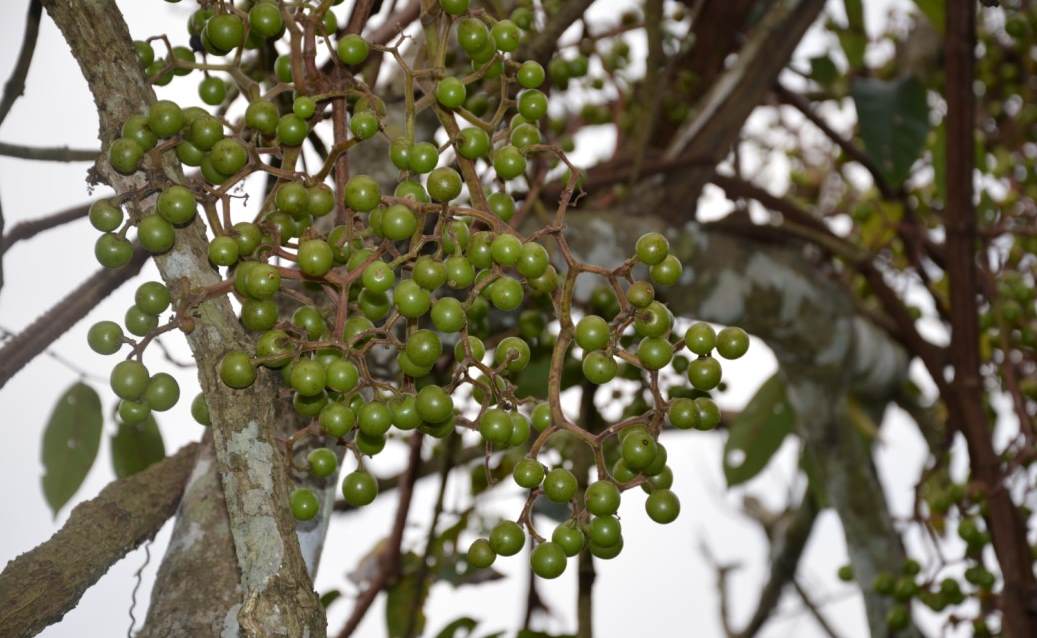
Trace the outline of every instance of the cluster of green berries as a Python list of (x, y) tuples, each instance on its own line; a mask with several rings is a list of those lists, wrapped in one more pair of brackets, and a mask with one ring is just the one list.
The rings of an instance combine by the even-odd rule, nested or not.
[[(140, 246), (154, 255), (173, 250), (179, 230), (195, 222), (200, 207), (211, 233), (207, 257), (227, 283), (177, 299), (175, 322), (189, 316), (192, 302), (229, 291), (240, 303), (240, 324), (254, 337), (250, 349), (225, 352), (217, 368), (219, 379), (232, 391), (251, 387), (263, 368), (278, 374), (311, 444), (304, 471), (315, 481), (336, 480), (342, 461), (335, 449), (347, 448), (360, 467), (341, 479), (342, 496), (352, 507), (367, 505), (378, 495), (378, 481), (364, 469), (364, 459), (379, 454), (394, 431), (418, 431), (438, 439), (464, 428), (478, 433), (489, 450), (522, 449), (537, 438), (512, 475), (532, 496), (572, 505), (572, 518), (533, 550), (535, 573), (554, 578), (585, 544), (596, 557), (611, 558), (623, 548), (618, 509), (621, 491), (639, 486), (648, 493), (647, 516), (661, 524), (674, 521), (680, 510), (665, 449), (657, 440), (663, 419), (676, 428), (712, 429), (721, 417), (709, 394), (722, 382), (718, 356), (731, 359), (744, 355), (749, 340), (742, 330), (695, 324), (681, 338), (674, 334), (674, 319), (655, 291), (679, 283), (684, 269), (663, 235), (648, 232), (635, 245), (635, 255), (609, 279), (627, 282), (591, 299), (597, 313), (583, 316), (560, 341), (548, 319), (574, 302), (548, 250), (548, 241), (565, 242), (557, 226), (524, 234), (511, 225), (518, 207), (511, 192), (528, 173), (527, 157), (543, 153), (555, 167), (562, 158), (557, 146), (544, 143), (560, 132), (548, 120), (549, 100), (541, 88), (548, 79), (557, 87), (588, 73), (587, 53), (543, 65), (513, 57), (535, 26), (535, 12), (523, 3), (504, 21), (470, 10), (467, 0), (440, 0), (438, 9), (450, 17), (457, 47), (471, 62), (466, 72), (452, 61), (428, 74), (407, 69), (443, 117), (471, 122), (443, 145), (390, 133), (385, 106), (358, 78), (372, 51), (390, 51), (351, 33), (335, 40), (333, 61), (357, 77), (342, 92), (305, 92), (292, 80), (302, 61), (287, 54), (276, 58), (267, 87), (178, 46), (158, 60), (150, 41), (136, 43), (141, 65), (156, 85), (200, 70), (199, 98), (222, 110), (240, 96), (249, 102), (237, 122), (163, 99), (128, 119), (108, 149), (108, 162), (121, 175), (147, 171), (157, 185), (93, 205), (89, 219), (102, 234), (94, 251), (103, 266), (119, 268), (132, 258), (131, 227)], [(537, 458), (544, 441), (565, 426), (552, 416), (551, 404), (518, 396), (518, 380), (536, 352), (568, 347), (572, 341), (582, 350), (582, 375), (593, 385), (609, 384), (624, 368), (643, 379), (671, 365), (687, 378), (693, 394), (638, 409), (595, 447), (619, 450), (610, 470), (580, 495), (576, 475), (563, 467), (545, 468)], [(258, 0), (244, 10), (206, 5), (190, 16), (187, 30), (208, 56), (226, 56), (243, 70), (250, 60), (242, 53), (276, 43), (290, 29), (317, 19), (317, 35), (332, 41), (339, 25), (331, 9), (318, 17), (307, 3), (289, 10), (271, 0)], [(124, 324), (140, 343), (124, 337), (120, 325), (104, 321), (91, 328), (90, 346), (107, 355), (132, 342), (135, 356), (114, 369), (111, 382), (128, 423), (172, 405), (169, 375), (148, 375), (138, 352), (159, 329), (158, 315), (171, 306), (169, 291), (151, 281), (142, 286)], [(300, 167), (301, 145), (338, 116), (332, 104), (343, 97), (348, 105), (349, 146), (380, 136), (388, 142), (388, 160), (401, 172), (392, 187), (360, 173), (331, 185), (336, 172), (334, 151), (321, 168)], [(506, 522), (472, 546), (468, 562), (476, 568), (521, 550), (526, 534), (518, 523)], [(257, 172), (278, 178), (251, 219), (234, 222), (229, 192)], [(289, 506), (300, 521), (316, 518), (322, 506), (318, 493), (304, 486), (291, 492)], [(171, 184), (159, 165), (169, 153), (199, 173)], [(519, 333), (492, 340), (491, 317), (516, 317)], [(516, 88), (492, 120), (479, 119), (508, 86)], [(200, 394), (190, 406), (196, 421), (209, 425), (208, 405)], [(466, 387), (479, 408), (476, 414), (460, 402)], [(677, 353), (685, 347), (697, 358), (691, 361)], [(211, 73), (227, 71), (233, 85)], [(643, 268), (645, 277), (634, 280), (633, 268)]]

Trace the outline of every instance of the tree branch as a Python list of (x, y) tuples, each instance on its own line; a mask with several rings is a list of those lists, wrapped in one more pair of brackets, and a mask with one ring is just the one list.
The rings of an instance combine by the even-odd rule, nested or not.
[[(288, 496), (287, 462), (273, 435), (275, 393), (271, 375), (263, 371), (255, 383), (245, 390), (232, 390), (220, 382), (217, 372), (220, 359), (226, 350), (245, 347), (248, 339), (225, 296), (205, 301), (196, 308), (195, 328), (186, 336), (196, 361), (211, 416), (213, 438), (244, 596), (236, 618), (245, 636), (324, 636), (327, 624), (304, 563), (295, 532), (296, 524), (287, 508)], [(102, 143), (112, 140), (128, 116), (143, 112), (156, 97), (138, 62), (127, 26), (114, 1), (77, 2), (72, 0), (44, 0), (44, 7), (61, 30), (86, 79), (98, 108)], [(178, 231), (173, 249), (155, 259), (163, 279), (170, 289), (176, 305), (196, 288), (218, 284), (222, 279), (208, 263), (204, 221), (198, 216), (190, 225)], [(132, 192), (149, 184), (143, 171), (130, 176), (119, 175), (102, 155), (98, 162), (96, 176), (112, 185), (118, 193)], [(171, 154), (165, 154), (162, 169), (177, 179), (181, 169)]]
[(68, 162), (95, 161), (101, 152), (95, 149), (75, 149), (67, 147), (34, 147), (0, 142), (0, 156), (7, 156), (20, 159), (42, 161)]
[(137, 275), (149, 257), (144, 250), (138, 249), (126, 266), (117, 270), (101, 269), (69, 293), (59, 302), (35, 320), (21, 332), (5, 343), (0, 350), (0, 389), (4, 386), (17, 372), (75, 324), (124, 283)]
[[(86, 203), (35, 219), (16, 223), (0, 240), (0, 257), (13, 245), (20, 241), (29, 239), (39, 233), (82, 218), (88, 215), (90, 203)], [(0, 231), (4, 230), (0, 226)]]
[(0, 99), (0, 125), (5, 120), (15, 101), (24, 93), (25, 81), (33, 57), (38, 36), (42, 7), (40, 0), (31, 0), (28, 10), (21, 49), (11, 75), (5, 84), (3, 95)]
[(981, 485), (987, 499), (987, 521), (1004, 581), (1001, 597), (1004, 632), (1010, 636), (1037, 636), (1037, 590), (1024, 520), (1003, 481), (999, 457), (994, 448), (985, 408), (983, 380), (980, 375), (980, 335), (977, 293), (979, 285), (976, 263), (977, 231), (973, 201), (975, 109), (975, 95), (973, 90), (976, 6), (973, 2), (948, 3), (945, 47), (947, 115), (946, 120), (946, 169), (947, 199), (945, 211), (947, 270), (950, 291), (951, 329), (950, 357), (954, 372), (951, 392), (943, 394), (950, 407), (949, 414), (952, 426), (963, 433), (968, 448), (973, 479)]
[(77, 604), (82, 594), (117, 561), (146, 540), (152, 538), (175, 511), (199, 449), (197, 442), (182, 448), (175, 454), (131, 476), (114, 481), (105, 487), (97, 497), (76, 506), (64, 526), (47, 541), (11, 561), (0, 574), (0, 635), (17, 638), (35, 635), (45, 627), (58, 621)]

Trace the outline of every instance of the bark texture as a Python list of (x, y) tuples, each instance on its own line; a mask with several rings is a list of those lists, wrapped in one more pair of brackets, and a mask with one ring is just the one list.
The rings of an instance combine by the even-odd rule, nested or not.
[[(288, 499), (286, 463), (273, 438), (275, 389), (265, 372), (249, 389), (234, 391), (220, 383), (217, 372), (220, 358), (228, 350), (242, 348), (247, 339), (225, 296), (202, 303), (195, 311), (193, 330), (187, 335), (210, 409), (214, 447), (242, 588), (241, 607), (236, 616), (242, 634), (249, 636), (324, 636), (326, 621), (305, 566), (295, 534), (295, 524), (285, 505)], [(90, 87), (100, 118), (100, 139), (105, 147), (115, 136), (124, 119), (133, 114), (144, 112), (155, 96), (138, 64), (126, 23), (113, 0), (47, 0), (43, 5), (62, 32)], [(221, 281), (208, 262), (203, 221), (199, 218), (178, 232), (173, 250), (155, 259), (177, 305), (191, 291)], [(120, 193), (182, 179), (177, 162), (168, 154), (158, 166), (146, 162), (145, 171), (129, 176), (118, 175), (102, 156), (96, 167), (96, 179), (107, 182)], [(150, 206), (153, 202), (145, 199), (140, 206)]]
[(77, 604), (83, 593), (108, 571), (109, 567), (146, 540), (154, 537), (175, 510), (198, 452), (199, 444), (189, 444), (173, 455), (132, 476), (112, 482), (95, 498), (77, 505), (62, 529), (44, 543), (12, 560), (0, 574), (0, 635), (10, 638), (34, 636), (47, 626), (58, 621)]

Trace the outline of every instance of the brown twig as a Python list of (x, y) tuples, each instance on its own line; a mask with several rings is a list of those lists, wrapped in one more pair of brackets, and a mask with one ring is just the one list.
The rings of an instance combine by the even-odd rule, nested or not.
[(3, 95), (0, 99), (0, 125), (5, 120), (15, 101), (24, 93), (25, 81), (34, 53), (39, 31), (42, 8), (41, 0), (31, 0), (27, 14), (23, 40), (16, 63), (9, 78), (5, 84)]
[(381, 558), (381, 567), (364, 592), (357, 598), (352, 613), (338, 634), (338, 638), (347, 638), (355, 631), (379, 593), (395, 578), (398, 572), (403, 532), (405, 527), (421, 457), (421, 446), (424, 434), (415, 431), (410, 440), (410, 453), (407, 472), (401, 482), (397, 509), (392, 530)]
[(100, 154), (100, 150), (94, 149), (77, 149), (66, 147), (34, 147), (0, 142), (0, 156), (6, 156), (28, 160), (64, 162), (95, 161)]
[(20, 241), (28, 239), (39, 233), (87, 216), (91, 204), (87, 203), (31, 220), (20, 222), (11, 227), (10, 231), (5, 234), (0, 242), (0, 255), (4, 254), (12, 245)]
[(952, 426), (962, 432), (967, 443), (973, 477), (987, 494), (987, 519), (1004, 582), (1001, 598), (1004, 632), (1011, 636), (1037, 636), (1037, 610), (1033, 605), (1037, 591), (1024, 521), (1003, 482), (999, 458), (993, 446), (985, 408), (983, 381), (980, 372), (980, 334), (977, 297), (978, 279), (976, 264), (976, 215), (973, 207), (975, 96), (973, 89), (976, 9), (973, 2), (948, 3), (944, 56), (945, 60), (947, 112), (946, 123), (946, 165), (947, 201), (945, 210), (947, 274), (950, 285), (951, 333), (950, 359), (954, 369), (952, 391), (942, 395), (951, 407), (949, 414)]
[(116, 270), (101, 269), (72, 291), (62, 300), (39, 317), (0, 349), (0, 389), (4, 386), (11, 377), (36, 356), (42, 352), (57, 338), (96, 307), (98, 303), (127, 281), (137, 275), (149, 256), (145, 251), (138, 249), (126, 266)]

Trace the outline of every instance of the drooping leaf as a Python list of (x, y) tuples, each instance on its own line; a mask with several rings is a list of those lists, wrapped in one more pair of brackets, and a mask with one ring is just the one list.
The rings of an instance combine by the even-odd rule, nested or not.
[(413, 635), (419, 636), (424, 632), (425, 624), (424, 597), (416, 566), (422, 559), (412, 551), (400, 556), (401, 566), (400, 576), (388, 591), (386, 599), (386, 628), (389, 638), (400, 638), (406, 634), (409, 629), (413, 629)]
[(68, 502), (81, 485), (93, 464), (99, 448), (103, 418), (99, 396), (91, 387), (81, 382), (73, 385), (64, 392), (55, 405), (43, 434), (42, 459), (44, 470), (42, 485), (45, 498), (54, 516)]
[(117, 477), (122, 478), (132, 475), (165, 458), (165, 450), (161, 432), (153, 415), (149, 415), (144, 421), (138, 424), (132, 424), (119, 423), (116, 433), (110, 437), (113, 469)]
[(477, 621), (470, 617), (463, 616), (451, 622), (437, 633), (435, 638), (463, 638), (471, 635), (478, 623)]
[(852, 93), (858, 117), (859, 131), (865, 150), (891, 185), (896, 188), (908, 177), (911, 167), (923, 150), (930, 125), (926, 91), (923, 85), (914, 78), (909, 77), (894, 81), (889, 81), (872, 78), (854, 78)]
[(783, 380), (776, 373), (763, 383), (739, 415), (733, 419), (723, 454), (724, 473), (729, 487), (741, 484), (756, 476), (766, 466), (785, 438), (793, 429), (794, 413), (788, 401)]
[(862, 0), (844, 0), (844, 8), (847, 18), (847, 25), (850, 29), (863, 32), (865, 28), (863, 6)]
[(945, 12), (946, 0), (913, 0), (921, 13), (925, 15), (932, 25), (937, 31), (942, 33), (945, 27)]
[(332, 589), (321, 595), (319, 599), (321, 606), (326, 610), (330, 605), (341, 597), (341, 591), (337, 589)]
[(839, 74), (838, 68), (828, 55), (821, 55), (810, 58), (811, 72), (810, 76), (815, 81), (824, 86), (831, 85), (838, 78)]

